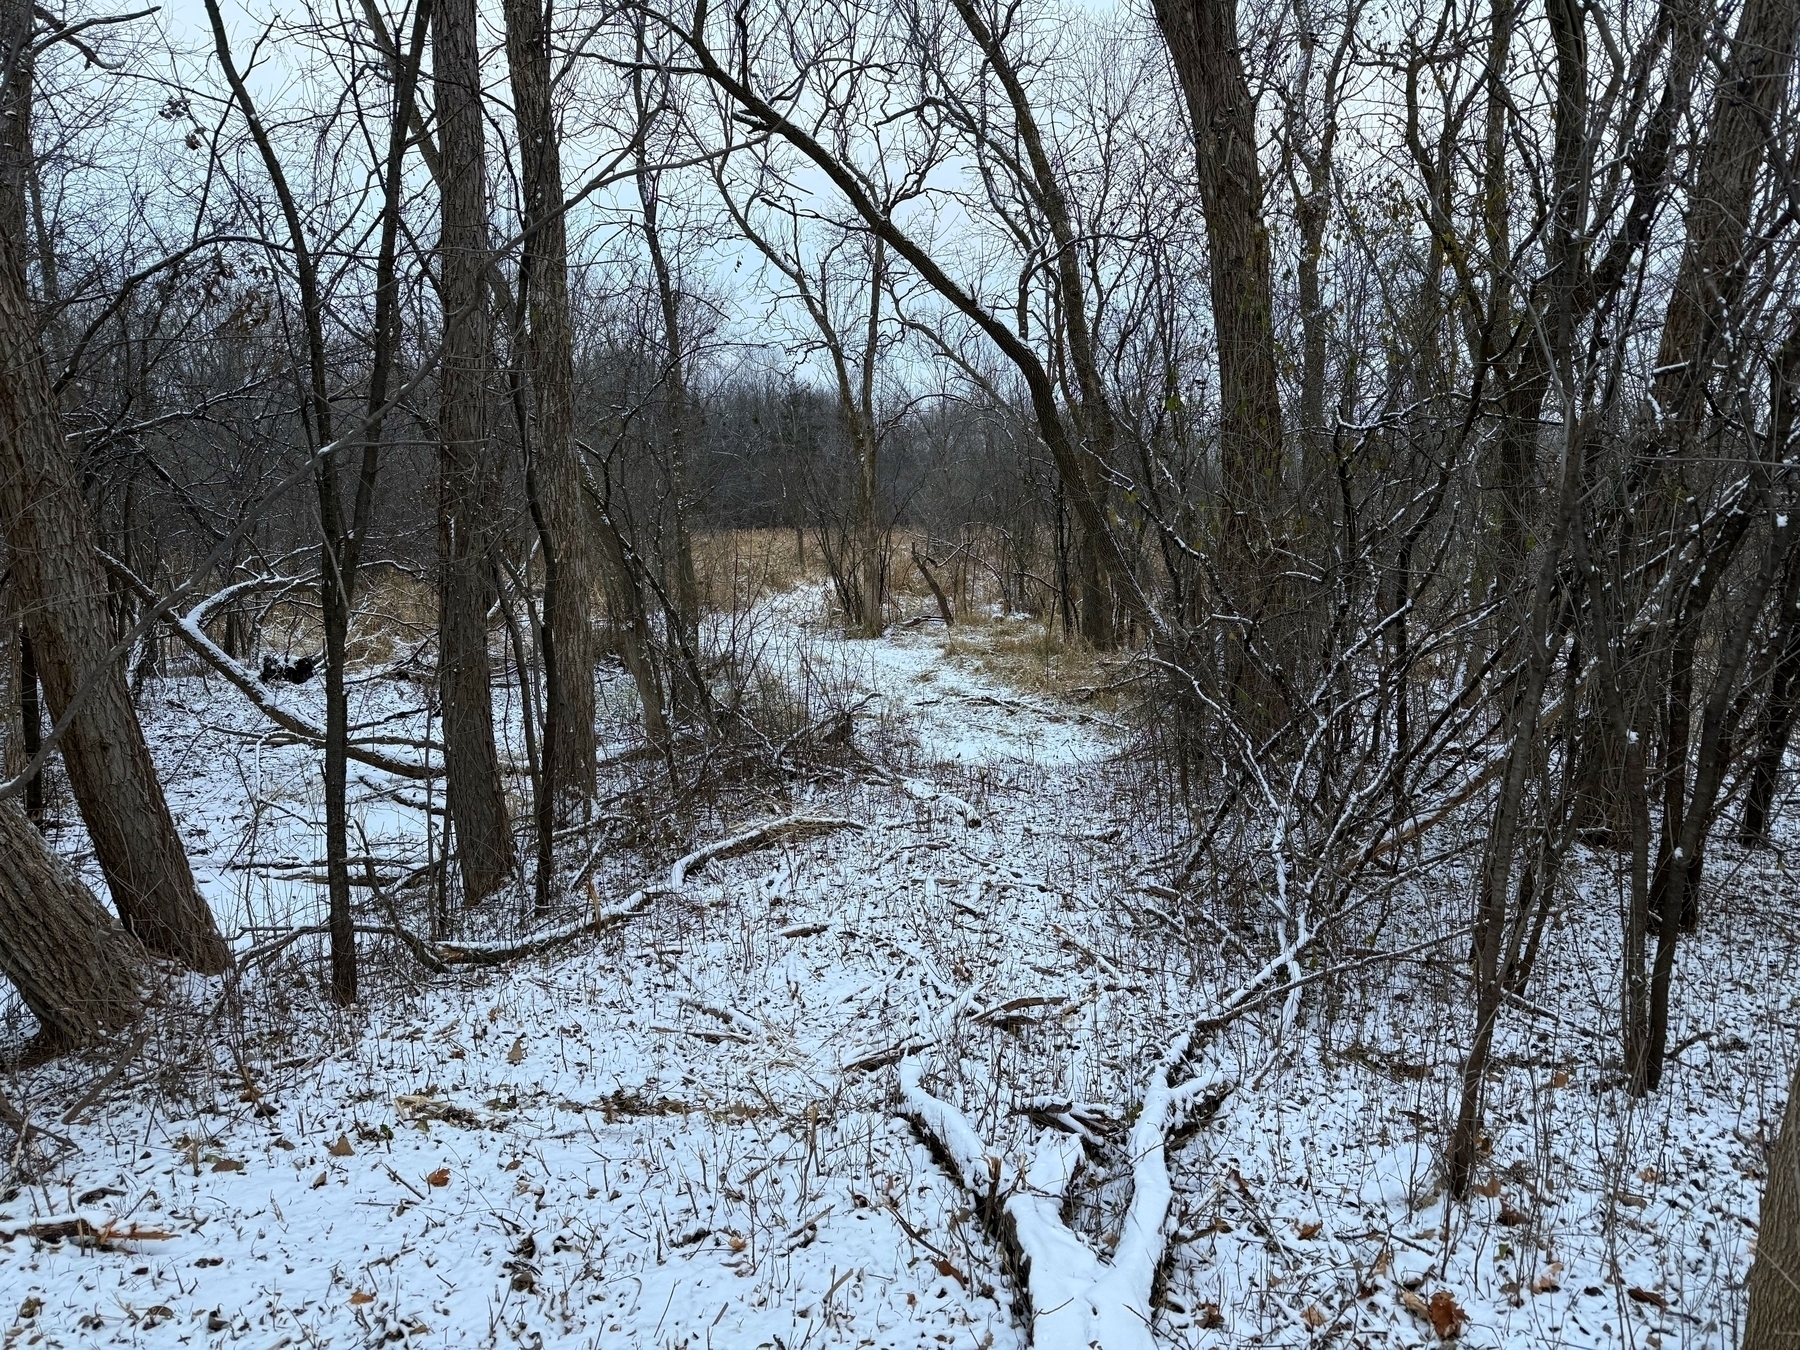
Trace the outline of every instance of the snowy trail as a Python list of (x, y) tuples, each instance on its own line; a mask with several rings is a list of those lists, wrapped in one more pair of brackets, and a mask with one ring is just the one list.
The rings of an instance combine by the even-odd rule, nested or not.
[[(897, 779), (804, 796), (781, 810), (847, 816), (868, 827), (713, 861), (638, 918), (544, 958), (412, 983), (396, 975), (352, 1025), (291, 989), (233, 1039), (204, 1022), (167, 1031), (69, 1132), (81, 1151), (0, 1208), (0, 1307), (22, 1329), (9, 1345), (487, 1345), (1013, 1347), (1026, 1342), (997, 1253), (964, 1194), (895, 1116), (897, 1063), (917, 1053), (934, 1085), (1025, 1170), (1033, 1133), (1014, 1105), (1032, 1099), (1134, 1112), (1153, 1055), (1231, 973), (1219, 942), (1175, 939), (1171, 920), (1133, 892), (1151, 852), (1108, 801), (1102, 764), (1118, 739), (1103, 717), (1010, 689), (944, 652), (928, 629), (824, 649), (913, 749)], [(1371, 974), (1361, 998), (1320, 1011), (1319, 1050), (1295, 1047), (1171, 1159), (1173, 1270), (1151, 1329), (1158, 1346), (1309, 1345), (1333, 1326), (1359, 1345), (1436, 1346), (1427, 1302), (1441, 1290), (1467, 1318), (1467, 1346), (1730, 1346), (1730, 1288), (1742, 1278), (1760, 1185), (1756, 1129), (1779, 1112), (1778, 1084), (1799, 1014), (1789, 948), (1709, 939), (1684, 1003), (1700, 1041), (1658, 1102), (1632, 1112), (1609, 1087), (1605, 1048), (1589, 1028), (1608, 999), (1569, 943), (1536, 997), (1560, 1019), (1512, 1026), (1493, 1102), (1492, 1193), (1455, 1215), (1431, 1196), (1432, 1151), (1453, 1097), (1457, 1044), (1423, 1039), (1406, 1003), (1438, 995), (1443, 976), (1417, 965)], [(223, 731), (162, 741), (174, 798), (222, 915), (264, 923), (311, 919), (314, 806), (307, 752)], [(371, 851), (407, 866), (422, 862), (423, 789), (367, 776), (362, 786)], [(41, 1114), (67, 1106), (106, 1066), (66, 1064), (9, 1079), (9, 1096)], [(167, 1234), (98, 1250), (23, 1230), (76, 1215)], [(1260, 1076), (1276, 1021), (1218, 1046), (1225, 1068), (1247, 1082)], [(1129, 1192), (1076, 1180), (1077, 1221), (1103, 1230)], [(371, 683), (360, 718), (389, 716), (401, 692)], [(1415, 919), (1455, 914), (1454, 877)], [(1783, 877), (1746, 877), (1744, 893), (1779, 894)], [(159, 728), (196, 725), (173, 708)]]
[[(97, 1253), (16, 1238), (0, 1247), (0, 1301), (44, 1300), (33, 1326), (90, 1341), (173, 1342), (200, 1333), (322, 1343), (403, 1335), (409, 1344), (581, 1342), (641, 1345), (1016, 1345), (1006, 1286), (955, 1192), (886, 1108), (892, 1061), (940, 1032), (948, 993), (980, 966), (986, 1007), (1047, 984), (1026, 962), (1069, 964), (1055, 937), (1028, 952), (1008, 921), (1057, 893), (1021, 865), (1032, 856), (1019, 827), (970, 829), (954, 808), (959, 780), (923, 802), (896, 785), (853, 792), (848, 812), (877, 824), (869, 839), (824, 840), (710, 865), (671, 907), (554, 964), (441, 982), (397, 1007), (379, 1007), (349, 1053), (306, 1055), (249, 1086), (224, 1071), (199, 1109), (179, 1119), (118, 1099), (80, 1129), (79, 1180), (0, 1206), (0, 1231), (75, 1213), (168, 1231), (170, 1237)], [(925, 640), (862, 644), (877, 690), (902, 707), (926, 761), (973, 773), (1048, 760), (1064, 770), (1105, 753), (1106, 743), (1075, 719), (1036, 708), (967, 672), (946, 672)], [(179, 785), (184, 818), (217, 817), (230, 781)], [(933, 696), (896, 695), (931, 670)], [(375, 837), (405, 833), (390, 806)], [(307, 850), (298, 844), (278, 856), (297, 872)], [(310, 881), (276, 884), (303, 905)]]

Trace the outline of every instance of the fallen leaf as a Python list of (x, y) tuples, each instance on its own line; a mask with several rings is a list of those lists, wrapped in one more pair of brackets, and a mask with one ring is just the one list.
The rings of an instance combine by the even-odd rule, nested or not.
[(1640, 1209), (1646, 1208), (1649, 1202), (1645, 1197), (1623, 1192), (1620, 1192), (1617, 1197), (1619, 1203), (1629, 1207)]
[(327, 1183), (328, 1179), (328, 1175), (326, 1171), (321, 1171), (317, 1178), (311, 1184), (309, 1189), (318, 1189), (324, 1187)]
[(353, 1292), (348, 1301), (351, 1306), (363, 1306), (375, 1302), (375, 1296), (365, 1291), (358, 1290)]
[(1297, 1232), (1300, 1239), (1305, 1240), (1315, 1238), (1322, 1230), (1323, 1222), (1315, 1221), (1297, 1225)]
[(1433, 1294), (1427, 1306), (1426, 1316), (1440, 1340), (1449, 1340), (1459, 1335), (1467, 1322), (1466, 1314), (1456, 1303), (1450, 1291), (1441, 1289)]
[(1496, 1175), (1484, 1182), (1473, 1185), (1470, 1189), (1476, 1194), (1488, 1198), (1494, 1198), (1499, 1196), (1501, 1192), (1501, 1181)]
[(1399, 1297), (1403, 1307), (1417, 1316), (1424, 1318), (1428, 1318), (1428, 1306), (1425, 1300), (1416, 1293), (1410, 1290), (1402, 1290)]
[(522, 1034), (520, 1035), (509, 1050), (507, 1056), (508, 1064), (517, 1065), (522, 1062), (526, 1055), (525, 1044)]
[(1501, 1225), (1508, 1226), (1519, 1226), (1525, 1224), (1529, 1221), (1529, 1214), (1514, 1207), (1508, 1199), (1502, 1198), (1498, 1220)]
[(426, 1180), (429, 1186), (436, 1187), (444, 1187), (449, 1184), (450, 1174), (448, 1167), (440, 1167), (426, 1176)]
[(967, 1279), (954, 1264), (947, 1259), (942, 1257), (934, 1258), (933, 1264), (941, 1275), (956, 1279), (964, 1288), (968, 1287)]
[(354, 1155), (354, 1149), (346, 1134), (341, 1132), (338, 1140), (326, 1148), (329, 1155), (337, 1157), (346, 1157)]
[(1196, 1310), (1197, 1325), (1202, 1329), (1216, 1329), (1225, 1326), (1225, 1320), (1220, 1305), (1212, 1302), (1205, 1302), (1200, 1304)]
[(1325, 1324), (1327, 1317), (1315, 1304), (1307, 1307), (1301, 1315), (1303, 1320), (1309, 1328), (1316, 1329)]
[(239, 1095), (238, 1100), (244, 1103), (254, 1103), (260, 1101), (264, 1095), (261, 1089), (252, 1084), (244, 1089)]
[(43, 1300), (34, 1296), (25, 1299), (20, 1306), (17, 1316), (19, 1321), (28, 1321), (36, 1318), (43, 1306)]
[(732, 1251), (739, 1252), (744, 1251), (747, 1245), (747, 1241), (744, 1237), (734, 1235), (729, 1238), (728, 1243)]
[(1563, 1267), (1561, 1262), (1551, 1262), (1533, 1282), (1532, 1288), (1534, 1293), (1541, 1294), (1560, 1291), (1560, 1275)]
[(236, 1172), (244, 1172), (246, 1165), (244, 1161), (226, 1158), (222, 1158), (214, 1163), (211, 1170), (215, 1173)]
[(1628, 1296), (1634, 1301), (1652, 1306), (1665, 1311), (1669, 1306), (1667, 1298), (1659, 1292), (1631, 1286), (1628, 1290)]
[(1569, 1071), (1560, 1069), (1551, 1074), (1550, 1085), (1555, 1088), (1560, 1088), (1566, 1086), (1572, 1080)]
[(1659, 1178), (1658, 1170), (1653, 1166), (1645, 1166), (1638, 1174), (1639, 1179), (1648, 1183), (1655, 1183)]

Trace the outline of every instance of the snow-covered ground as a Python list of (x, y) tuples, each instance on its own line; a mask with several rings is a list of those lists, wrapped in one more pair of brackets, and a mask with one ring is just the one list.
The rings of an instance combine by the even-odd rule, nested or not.
[[(769, 639), (771, 669), (829, 679), (880, 734), (884, 770), (734, 800), (697, 828), (700, 843), (791, 811), (848, 817), (861, 825), (713, 862), (610, 932), (500, 967), (429, 976), (383, 939), (370, 938), (366, 1003), (349, 1016), (326, 1007), (312, 938), (251, 969), (239, 988), (190, 981), (111, 1082), (108, 1060), (66, 1062), (9, 1075), (7, 1095), (76, 1146), (1, 1204), (0, 1323), (7, 1344), (457, 1345), (719, 1347), (1025, 1345), (1014, 1279), (965, 1193), (897, 1115), (899, 1062), (914, 1055), (932, 1092), (957, 1104), (992, 1147), (1025, 1156), (1039, 1127), (1027, 1110), (1092, 1104), (1100, 1163), (1078, 1177), (1067, 1217), (1104, 1258), (1128, 1194), (1124, 1134), (1166, 1044), (1264, 958), (1149, 892), (1172, 841), (1146, 819), (1109, 715), (1009, 688), (944, 653), (942, 630), (916, 627), (873, 642)], [(1433, 1183), (1455, 1098), (1468, 998), (1456, 944), (1313, 984), (1285, 1033), (1279, 1005), (1241, 1020), (1207, 1049), (1234, 1089), (1213, 1118), (1171, 1147), (1171, 1244), (1151, 1328), (1156, 1345), (1437, 1345), (1432, 1310), (1470, 1346), (1734, 1346), (1768, 1143), (1800, 1029), (1791, 886), (1774, 856), (1725, 852), (1709, 885), (1704, 931), (1681, 954), (1677, 1060), (1657, 1096), (1634, 1104), (1618, 1084), (1610, 859), (1585, 856), (1523, 1008), (1507, 1012), (1487, 1114), (1491, 1150), (1469, 1206), (1447, 1204)], [(236, 695), (191, 678), (153, 687), (145, 703), (173, 803), (214, 906), (245, 950), (318, 916), (318, 795), (310, 751), (276, 742)], [(390, 880), (426, 862), (427, 786), (352, 767), (368, 849)], [(1467, 884), (1453, 859), (1390, 908), (1382, 931), (1355, 937), (1392, 951), (1464, 923)], [(423, 738), (419, 686), (386, 678), (361, 685), (355, 718)], [(603, 858), (594, 875), (603, 902), (665, 873), (683, 845)], [(24, 1230), (77, 1216), (127, 1238), (47, 1240)]]

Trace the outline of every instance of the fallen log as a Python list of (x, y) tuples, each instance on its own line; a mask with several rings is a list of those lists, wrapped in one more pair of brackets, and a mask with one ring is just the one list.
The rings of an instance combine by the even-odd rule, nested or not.
[(963, 1113), (924, 1089), (919, 1059), (907, 1058), (898, 1069), (903, 1112), (974, 1199), (988, 1227), (1000, 1243), (1027, 1302), (1032, 1344), (1038, 1350), (1155, 1350), (1150, 1330), (1152, 1284), (1165, 1247), (1164, 1227), (1173, 1194), (1166, 1161), (1167, 1138), (1197, 1103), (1208, 1102), (1214, 1110), (1233, 1086), (1220, 1075), (1194, 1079), (1172, 1088), (1167, 1079), (1188, 1052), (1185, 1035), (1172, 1047), (1152, 1073), (1128, 1144), (1134, 1192), (1111, 1258), (1105, 1261), (1061, 1220), (1064, 1198), (1085, 1156), (1078, 1138), (1052, 1130), (1041, 1133), (1035, 1155), (1025, 1168), (990, 1151)]
[(671, 869), (669, 888), (680, 891), (691, 873), (697, 871), (711, 861), (781, 842), (817, 836), (841, 829), (864, 829), (859, 822), (842, 817), (795, 815), (766, 822), (736, 836), (706, 845), (677, 860)]

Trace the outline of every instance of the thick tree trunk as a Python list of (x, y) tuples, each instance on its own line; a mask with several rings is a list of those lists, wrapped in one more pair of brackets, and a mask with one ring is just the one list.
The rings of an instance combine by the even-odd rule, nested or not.
[(71, 785), (121, 919), (147, 948), (209, 974), (229, 965), (229, 953), (197, 888), (153, 765), (113, 644), (105, 601), (106, 581), (92, 548), (85, 501), (61, 440), (61, 427), (14, 241), (0, 241), (0, 525), (12, 553), (15, 583), (49, 709), (57, 722), (75, 710), (60, 746)]
[(1689, 205), (1686, 243), (1664, 324), (1656, 364), (1655, 400), (1665, 416), (1685, 415), (1700, 406), (1697, 398), (1731, 306), (1742, 292), (1746, 271), (1741, 267), (1758, 179), (1773, 135), (1772, 120), (1788, 84), (1800, 20), (1800, 0), (1746, 0), (1728, 58), (1715, 83), (1714, 108)]
[[(26, 763), (37, 756), (41, 747), (43, 730), (42, 723), (39, 674), (30, 635), (25, 626), (21, 625), (18, 632), (19, 662), (18, 688), (21, 723), (21, 746)], [(33, 773), (26, 786), (24, 796), (26, 813), (33, 823), (41, 828), (44, 806), (43, 774), (40, 770)]]
[(492, 339), (484, 278), (488, 257), (483, 120), (475, 0), (438, 0), (434, 13), (433, 66), (440, 139), (441, 234), (439, 247), (445, 346), (440, 368), (440, 644), (439, 677), (449, 812), (457, 837), (465, 903), (477, 903), (497, 891), (515, 870), (516, 860), (495, 745), (486, 622), (489, 568), (483, 556), (481, 518), (490, 485), (486, 398)]
[(1263, 212), (1254, 106), (1245, 74), (1238, 31), (1236, 0), (1155, 0), (1154, 8), (1188, 104), (1199, 165), (1199, 184), (1209, 246), (1211, 299), (1217, 340), (1221, 391), (1221, 449), (1226, 506), (1241, 528), (1254, 530), (1268, 522), (1244, 519), (1261, 515), (1273, 501), (1282, 471), (1282, 418), (1278, 393), (1272, 300), (1270, 240)]
[(1741, 1350), (1792, 1350), (1800, 1324), (1800, 1066), (1796, 1067), (1790, 1086), (1781, 1132), (1768, 1156), (1768, 1178), (1759, 1220), (1756, 1253), (1748, 1278), (1749, 1308)]
[(590, 799), (595, 789), (594, 670), (596, 651), (589, 616), (599, 577), (582, 494), (582, 471), (574, 435), (573, 340), (567, 277), (567, 240), (558, 130), (552, 106), (550, 38), (542, 0), (505, 0), (506, 54), (517, 122), (526, 238), (522, 251), (521, 278), (527, 325), (525, 352), (531, 387), (534, 424), (531, 448), (542, 506), (545, 559), (554, 558), (558, 577), (547, 589), (545, 623), (551, 634), (555, 669), (547, 680), (545, 766), (547, 779), (560, 791)]
[(0, 798), (0, 970), (18, 990), (39, 1025), (44, 1042), (51, 1048), (67, 1049), (89, 1044), (134, 1021), (142, 1010), (140, 946), (49, 850), (16, 801)]

